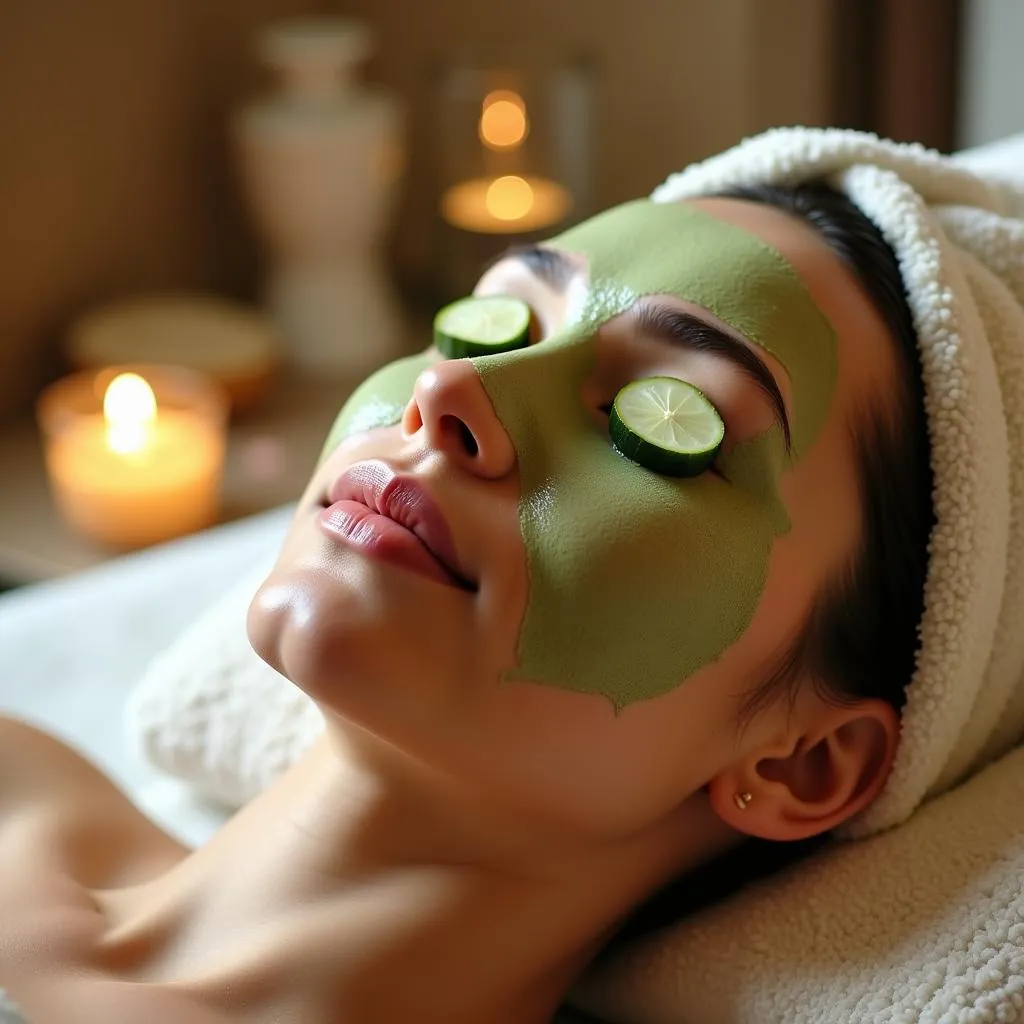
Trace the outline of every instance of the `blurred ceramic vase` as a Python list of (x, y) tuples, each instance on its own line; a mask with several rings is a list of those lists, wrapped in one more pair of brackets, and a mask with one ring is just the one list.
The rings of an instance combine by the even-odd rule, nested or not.
[(393, 358), (402, 349), (402, 318), (384, 269), (383, 243), (394, 204), (401, 163), (399, 110), (394, 100), (357, 82), (358, 67), (371, 51), (371, 33), (362, 23), (338, 19), (287, 21), (270, 26), (258, 40), (262, 58), (280, 74), (277, 93), (244, 107), (236, 117), (235, 132), (243, 189), (259, 233), (270, 251), (265, 300), (280, 329), (288, 362), (300, 373), (339, 375), (363, 373)]

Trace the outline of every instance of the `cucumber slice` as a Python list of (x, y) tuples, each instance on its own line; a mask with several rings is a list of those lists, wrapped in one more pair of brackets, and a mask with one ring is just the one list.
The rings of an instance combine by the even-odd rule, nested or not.
[(677, 378), (659, 376), (632, 382), (619, 391), (610, 410), (609, 423), (613, 445), (626, 458), (660, 474), (683, 477), (698, 475), (712, 463), (724, 439), (725, 426), (716, 409), (697, 387)]
[(528, 345), (531, 314), (530, 308), (522, 300), (507, 296), (466, 297), (445, 307), (436, 315), (434, 322), (434, 344), (448, 358), (476, 357), (517, 349)]

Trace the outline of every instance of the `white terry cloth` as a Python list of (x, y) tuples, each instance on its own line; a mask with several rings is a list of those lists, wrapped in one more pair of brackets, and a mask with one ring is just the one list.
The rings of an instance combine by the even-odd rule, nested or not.
[(915, 145), (898, 144), (850, 130), (789, 128), (772, 130), (670, 177), (651, 197), (664, 203), (759, 183), (791, 185), (822, 177), (845, 193), (879, 229), (897, 256), (919, 340), (933, 466), (936, 525), (932, 531), (920, 649), (902, 717), (902, 733), (893, 770), (879, 798), (841, 830), (849, 838), (873, 833), (904, 821), (925, 798), (938, 794), (1009, 749), (1024, 736), (1024, 226), (1019, 196), (1005, 181), (992, 185), (947, 157)]
[(1024, 748), (1012, 752), (961, 786), (925, 805), (900, 827), (858, 842), (838, 843), (784, 873), (752, 885), (734, 897), (633, 945), (593, 971), (574, 989), (573, 1002), (610, 1020), (640, 1024), (1000, 1024), (1024, 1021)]
[(247, 637), (246, 615), (253, 596), (270, 571), (280, 537), (268, 538), (267, 560), (240, 579), (169, 647), (157, 654), (130, 695), (125, 707), (125, 732), (129, 745), (148, 763), (190, 783), (201, 795), (229, 808), (241, 807), (282, 775), (309, 748), (323, 729), (323, 718), (315, 702), (256, 655)]

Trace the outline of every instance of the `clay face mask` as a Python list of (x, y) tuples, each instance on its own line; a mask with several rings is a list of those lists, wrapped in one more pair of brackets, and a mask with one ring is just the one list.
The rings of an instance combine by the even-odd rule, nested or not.
[[(550, 246), (586, 256), (590, 276), (587, 297), (580, 314), (553, 336), (530, 348), (472, 360), (497, 414), (516, 447), (521, 484), (520, 523), (528, 559), (529, 596), (520, 634), (517, 665), (506, 677), (607, 696), (617, 708), (665, 693), (722, 655), (748, 627), (763, 592), (772, 542), (789, 528), (778, 486), (780, 475), (809, 448), (827, 416), (836, 378), (836, 334), (783, 256), (751, 234), (684, 204), (656, 204), (643, 200), (617, 207), (551, 241)], [(719, 461), (725, 480), (709, 474), (689, 479), (663, 478), (619, 456), (582, 406), (581, 386), (594, 365), (597, 328), (645, 295), (669, 294), (703, 307), (779, 359), (791, 378), (793, 398), (792, 451), (788, 454), (778, 426), (736, 447)], [(438, 357), (427, 353), (387, 367), (365, 383), (345, 406), (329, 445), (360, 429), (397, 422), (418, 373)]]

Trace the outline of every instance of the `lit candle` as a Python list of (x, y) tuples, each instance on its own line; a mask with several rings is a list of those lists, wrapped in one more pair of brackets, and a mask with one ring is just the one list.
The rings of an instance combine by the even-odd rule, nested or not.
[(481, 141), (487, 148), (497, 151), (503, 151), (517, 148), (523, 143), (529, 132), (529, 121), (524, 100), (512, 90), (494, 90), (483, 99), (481, 115), (478, 124), (478, 134)]
[[(97, 374), (78, 374), (52, 385), (40, 398), (39, 415), (46, 437), (46, 464), (55, 498), (64, 517), (85, 535), (115, 548), (136, 548), (209, 527), (217, 518), (225, 446), (224, 429), (226, 401), (215, 387), (199, 375), (172, 368), (149, 367), (139, 373), (121, 372), (110, 380), (97, 399)], [(161, 383), (167, 391), (167, 403), (160, 402)]]
[(450, 224), (467, 231), (489, 234), (514, 234), (534, 231), (549, 227), (563, 220), (571, 208), (570, 192), (557, 182), (534, 176), (503, 175), (498, 177), (473, 179), (454, 185), (445, 192), (441, 204), (443, 216)]

